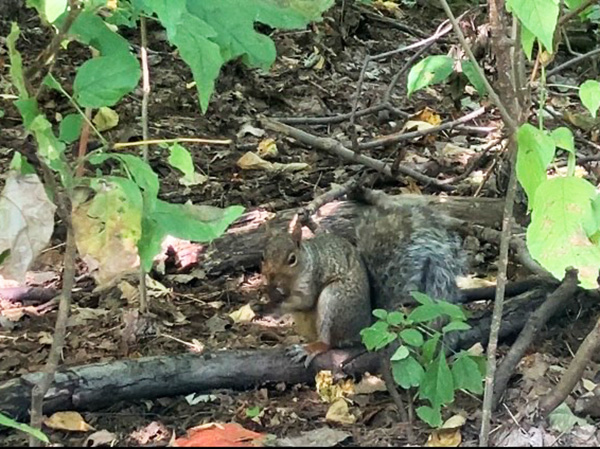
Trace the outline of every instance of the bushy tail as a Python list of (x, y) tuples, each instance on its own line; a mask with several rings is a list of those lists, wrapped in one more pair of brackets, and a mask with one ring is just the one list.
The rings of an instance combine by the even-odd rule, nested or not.
[(395, 207), (383, 209), (375, 207), (366, 210), (356, 229), (356, 241), (369, 272), (373, 289), (374, 307), (387, 308), (397, 308), (402, 305), (415, 303), (409, 292), (416, 290), (425, 293), (433, 298), (453, 302), (460, 302), (460, 292), (456, 283), (456, 277), (465, 273), (466, 259), (462, 252), (460, 238), (447, 230), (443, 225), (441, 216), (429, 207), (415, 205), (404, 207)]

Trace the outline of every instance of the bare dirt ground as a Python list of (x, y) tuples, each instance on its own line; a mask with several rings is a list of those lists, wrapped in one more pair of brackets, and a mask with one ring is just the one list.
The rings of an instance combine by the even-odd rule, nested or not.
[[(223, 69), (207, 114), (200, 115), (195, 88), (185, 87), (192, 79), (190, 71), (168, 44), (158, 24), (150, 24), (150, 62), (152, 93), (149, 108), (150, 134), (156, 138), (201, 137), (234, 139), (234, 145), (224, 147), (189, 144), (197, 170), (209, 177), (205, 184), (186, 189), (177, 182), (178, 174), (166, 163), (166, 149), (151, 148), (151, 165), (161, 178), (160, 197), (172, 202), (191, 202), (222, 206), (241, 204), (249, 210), (261, 207), (271, 212), (303, 205), (336, 183), (341, 184), (364, 169), (270, 133), (260, 138), (239, 131), (246, 124), (257, 126), (257, 117), (304, 117), (332, 115), (349, 112), (364, 57), (417, 41), (419, 33), (431, 34), (443, 18), (437, 9), (409, 9), (401, 19), (393, 19), (409, 28), (410, 33), (349, 8), (346, 17), (350, 37), (341, 38), (338, 18), (341, 9), (335, 7), (324, 22), (304, 31), (273, 33), (279, 55), (273, 68), (267, 75), (232, 62)], [(231, 272), (214, 279), (197, 267), (184, 279), (173, 275), (175, 268), (151, 275), (169, 289), (167, 293), (151, 297), (150, 307), (159, 331), (140, 336), (125, 356), (120, 348), (125, 312), (135, 309), (138, 301), (115, 294), (95, 294), (84, 264), (79, 262), (71, 323), (62, 359), (65, 365), (80, 365), (123, 358), (182, 353), (191, 349), (185, 344), (197, 340), (209, 349), (250, 348), (288, 344), (295, 340), (290, 329), (231, 323), (228, 314), (246, 304), (258, 303), (257, 272)], [(322, 403), (312, 386), (280, 386), (243, 392), (214, 391), (212, 400), (190, 406), (182, 396), (116, 404), (103, 410), (83, 413), (85, 420), (95, 428), (113, 432), (121, 445), (166, 445), (174, 431), (180, 437), (189, 427), (208, 422), (237, 422), (250, 429), (283, 437), (328, 425), (324, 419), (329, 404)], [(558, 367), (567, 365), (570, 356), (591, 326), (589, 322), (573, 318), (556, 329), (544, 330), (509, 390), (505, 407), (493, 417), (496, 436), (515, 426), (512, 416), (553, 385)], [(38, 316), (25, 315), (10, 328), (0, 328), (0, 381), (42, 369), (50, 346), (57, 310)], [(341, 445), (406, 445), (406, 434), (388, 394), (384, 392), (366, 396), (352, 406), (359, 420), (351, 426), (338, 426), (352, 435)], [(401, 144), (407, 164), (440, 180), (461, 174), (470, 155), (453, 156), (440, 150), (450, 141), (465, 148), (486, 143), (491, 136), (454, 131)], [(412, 115), (428, 107), (447, 121), (464, 114), (450, 84), (406, 98), (405, 75), (392, 95), (394, 106)], [(276, 137), (280, 153), (277, 162), (307, 162), (310, 169), (294, 173), (272, 173), (241, 170), (235, 162), (264, 137)], [(9, 102), (3, 102), (4, 117), (0, 119), (0, 158), (5, 172), (13, 151), (33, 152), (32, 137), (25, 137), (18, 113)], [(58, 222), (51, 246), (33, 266), (30, 284), (60, 288), (65, 228)], [(408, 55), (404, 53), (369, 66), (359, 103), (361, 109), (379, 102), (394, 74), (403, 66)], [(106, 135), (111, 142), (140, 140), (141, 89), (115, 106), (121, 123)], [(19, 21), (24, 36), (20, 45), (27, 65), (49, 41), (50, 35), (31, 13), (24, 13)], [(462, 432), (462, 446), (476, 446), (480, 399), (461, 394), (444, 416), (462, 412), (468, 417)], [(73, 42), (54, 65), (56, 74), (68, 91), (76, 68), (87, 56), (85, 48)], [(357, 119), (360, 138), (366, 139), (387, 134), (402, 127), (403, 118), (379, 123), (374, 115)], [(482, 244), (471, 272), (476, 275), (493, 277), (496, 248)], [(437, 193), (435, 189), (414, 183), (380, 179), (375, 187), (394, 193), (401, 191)], [(45, 430), (53, 442), (67, 446), (82, 445), (89, 434)], [(478, 179), (474, 177), (452, 194), (471, 195), (477, 190), (496, 155), (482, 160)], [(42, 96), (42, 106), (58, 115), (71, 112), (68, 102), (53, 91)], [(530, 435), (543, 429), (545, 443), (560, 435), (527, 414), (518, 422)], [(348, 137), (348, 121), (336, 124), (306, 128), (319, 136)], [(0, 446), (25, 445), (24, 434), (0, 429)], [(4, 42), (0, 40), (0, 85), (6, 89), (8, 59)], [(323, 68), (305, 67), (305, 62), (317, 48), (324, 59)], [(494, 172), (480, 192), (485, 196), (498, 196)], [(400, 148), (370, 151), (373, 158), (389, 160)], [(431, 51), (445, 54), (453, 42), (451, 33)], [(417, 440), (424, 444), (430, 431), (423, 423), (416, 422)], [(499, 122), (498, 118), (487, 114), (472, 125), (493, 126)], [(258, 405), (264, 412), (259, 418), (249, 418), (245, 411)], [(139, 50), (139, 35), (128, 30), (124, 36)], [(7, 36), (10, 24), (0, 21), (0, 36)], [(472, 20), (482, 24), (482, 16), (474, 15)], [(587, 376), (595, 380), (597, 366)], [(546, 367), (541, 374), (532, 368)], [(564, 436), (557, 444), (569, 443)]]

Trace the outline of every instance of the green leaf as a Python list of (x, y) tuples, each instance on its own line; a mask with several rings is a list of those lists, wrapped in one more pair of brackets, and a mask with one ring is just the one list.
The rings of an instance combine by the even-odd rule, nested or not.
[(206, 113), (209, 100), (214, 90), (215, 81), (223, 64), (228, 61), (240, 57), (245, 64), (267, 70), (275, 60), (276, 54), (275, 45), (269, 37), (256, 31), (255, 22), (261, 22), (274, 28), (285, 29), (303, 28), (311, 21), (319, 19), (322, 12), (326, 10), (333, 4), (333, 0), (292, 0), (284, 3), (278, 0), (245, 0), (243, 8), (239, 8), (239, 0), (205, 0), (201, 1), (187, 0), (147, 0), (142, 2), (146, 12), (157, 15), (166, 30), (169, 41), (178, 48), (182, 58), (190, 67), (197, 87), (201, 110)]
[(559, 127), (551, 132), (551, 136), (554, 140), (557, 147), (575, 154), (574, 136), (572, 132), (569, 128), (565, 127)]
[(535, 41), (535, 35), (526, 27), (523, 24), (521, 27), (521, 46), (529, 61), (533, 60), (532, 59), (533, 46)]
[(387, 320), (388, 324), (395, 326), (399, 325), (405, 322), (406, 318), (405, 314), (401, 312), (397, 311), (395, 311), (388, 314)]
[(473, 63), (469, 60), (461, 60), (461, 67), (463, 72), (469, 81), (475, 88), (481, 96), (486, 95), (487, 91), (485, 84), (481, 77), (477, 71)]
[(555, 431), (562, 433), (570, 432), (576, 424), (583, 427), (589, 423), (585, 420), (574, 415), (569, 406), (563, 402), (547, 416), (551, 427)]
[(448, 316), (453, 320), (463, 320), (461, 321), (467, 320), (463, 309), (458, 305), (442, 300), (437, 302), (437, 306), (442, 313)]
[(483, 393), (483, 381), (484, 379), (479, 369), (478, 365), (468, 354), (463, 352), (459, 356), (453, 364), (452, 369), (451, 369), (454, 381), (454, 387), (457, 389), (463, 389), (471, 392), (475, 394), (479, 394)]
[(526, 1), (520, 0), (507, 0), (506, 5), (507, 9), (515, 14), (525, 27), (535, 35), (549, 53), (553, 53), (553, 36), (557, 23), (559, 11), (559, 4), (558, 0), (530, 0)]
[(381, 320), (387, 320), (388, 312), (384, 309), (374, 309), (372, 313), (375, 317)]
[(170, 153), (168, 160), (171, 166), (183, 172), (184, 176), (178, 181), (185, 186), (190, 186), (198, 184), (202, 182), (202, 176), (196, 173), (191, 154), (187, 149), (178, 143), (175, 143), (169, 147)]
[(419, 397), (429, 400), (434, 407), (450, 403), (454, 400), (454, 383), (452, 374), (447, 364), (445, 354), (441, 350), (438, 356), (426, 369), (424, 376), (419, 389)]
[(23, 123), (25, 127), (28, 131), (31, 131), (31, 127), (34, 119), (40, 115), (40, 112), (38, 108), (38, 104), (36, 98), (29, 98), (25, 99), (16, 100), (14, 103), (21, 115), (23, 119)]
[(10, 74), (13, 85), (16, 87), (21, 99), (26, 99), (30, 96), (27, 91), (23, 73), (22, 60), (21, 55), (16, 48), (16, 42), (20, 34), (20, 30), (16, 22), (12, 22), (11, 27), (11, 31), (6, 39), (6, 44), (9, 51), (10, 65)]
[(0, 414), (0, 425), (7, 427), (16, 429), (24, 432), (28, 434), (33, 436), (39, 440), (45, 443), (50, 443), (48, 437), (42, 432), (38, 429), (36, 429), (26, 424), (18, 422), (1, 413)]
[(554, 140), (543, 132), (529, 124), (524, 124), (519, 129), (517, 133), (517, 138), (518, 148), (516, 170), (517, 177), (527, 195), (530, 210), (535, 207), (535, 193), (540, 184), (547, 179), (546, 169), (554, 157), (555, 151), (555, 147)]
[(462, 321), (452, 321), (452, 322), (448, 324), (443, 327), (442, 331), (444, 334), (447, 333), (454, 331), (462, 331), (471, 329), (470, 325)]
[(36, 172), (34, 168), (21, 153), (15, 151), (12, 159), (9, 166), (10, 170), (14, 170), (22, 175), (31, 174), (35, 174)]
[(128, 154), (108, 153), (93, 154), (89, 159), (90, 163), (97, 165), (102, 163), (109, 158), (115, 159), (121, 163), (137, 185), (143, 190), (144, 196), (144, 205), (145, 213), (149, 213), (153, 212), (156, 200), (159, 190), (159, 182), (158, 177), (149, 165), (140, 157)]
[(423, 293), (416, 291), (412, 291), (410, 294), (417, 302), (423, 305), (426, 305), (435, 304), (435, 301), (427, 295)]
[(399, 334), (400, 338), (407, 344), (415, 347), (419, 347), (423, 345), (424, 341), (423, 335), (418, 330), (414, 329), (404, 329)]
[(249, 418), (254, 418), (260, 415), (261, 409), (259, 406), (255, 406), (246, 409), (246, 416)]
[(427, 365), (433, 360), (436, 352), (441, 334), (437, 333), (433, 337), (429, 338), (422, 346), (422, 352), (424, 364)]
[(593, 118), (596, 118), (597, 113), (600, 106), (600, 82), (593, 80), (588, 80), (581, 84), (579, 91), (579, 96), (581, 100), (583, 105), (588, 109)]
[(369, 351), (378, 350), (386, 346), (396, 339), (396, 334), (389, 331), (389, 325), (384, 321), (377, 321), (376, 323), (360, 331), (360, 333), (363, 343)]
[(408, 97), (417, 90), (422, 89), (430, 85), (440, 83), (447, 79), (453, 71), (454, 60), (451, 57), (443, 55), (433, 55), (425, 58), (413, 66), (409, 72), (407, 81)]
[(421, 406), (416, 409), (417, 416), (431, 427), (436, 428), (440, 427), (442, 424), (441, 410), (439, 406), (434, 408), (427, 406)]
[(81, 115), (77, 113), (66, 115), (60, 123), (59, 130), (59, 139), (64, 142), (71, 143), (78, 139), (80, 135), (83, 119)]
[(47, 163), (49, 167), (56, 171), (60, 174), (63, 185), (70, 186), (72, 181), (72, 176), (64, 155), (65, 148), (65, 144), (57, 139), (53, 132), (50, 122), (42, 115), (38, 115), (32, 122), (30, 128), (34, 134), (38, 145), (38, 155)]
[(391, 362), (393, 378), (397, 384), (406, 389), (419, 386), (424, 375), (424, 371), (423, 368), (415, 358), (411, 356), (398, 361), (393, 361)]
[(137, 85), (141, 77), (141, 70), (137, 59), (129, 50), (129, 45), (127, 41), (109, 28), (98, 16), (88, 11), (83, 11), (77, 18), (68, 33), (83, 43), (90, 45), (99, 50), (102, 56), (87, 61), (78, 69), (73, 86), (74, 99), (82, 106), (96, 108), (114, 105), (125, 95), (131, 92)]
[(398, 347), (390, 359), (392, 362), (399, 361), (405, 359), (409, 356), (409, 351), (407, 347), (403, 345), (399, 347)]
[(536, 205), (533, 210), (531, 222), (527, 230), (527, 246), (531, 256), (558, 279), (564, 279), (565, 269), (571, 266), (578, 269), (581, 286), (588, 289), (598, 288), (597, 280), (600, 263), (600, 247), (588, 238), (598, 231), (598, 224), (591, 203), (597, 199), (596, 189), (592, 184), (583, 179), (575, 177), (558, 177), (544, 182), (538, 189), (536, 196)]
[(114, 105), (125, 95), (131, 92), (138, 84), (141, 74), (140, 66), (136, 58), (129, 54), (118, 53), (113, 56), (103, 56), (86, 61), (78, 70), (73, 87), (75, 100), (84, 107), (97, 108)]
[(560, 127), (552, 131), (551, 135), (555, 142), (557, 147), (567, 151), (568, 153), (568, 165), (567, 176), (573, 176), (575, 172), (576, 160), (575, 154), (575, 150), (574, 137), (572, 131), (568, 128), (564, 127)]
[(245, 210), (242, 206), (230, 206), (224, 209), (210, 206), (200, 206), (189, 204), (170, 204), (160, 200), (156, 200), (156, 207), (142, 222), (142, 235), (138, 247), (144, 265), (147, 269), (151, 268), (153, 258), (160, 250), (161, 241), (168, 235), (182, 239), (200, 242), (210, 242), (222, 235), (225, 231)]
[(422, 305), (417, 307), (409, 314), (408, 319), (412, 321), (417, 323), (424, 322), (429, 322), (434, 320), (439, 317), (443, 314), (438, 304), (431, 304), (429, 305)]

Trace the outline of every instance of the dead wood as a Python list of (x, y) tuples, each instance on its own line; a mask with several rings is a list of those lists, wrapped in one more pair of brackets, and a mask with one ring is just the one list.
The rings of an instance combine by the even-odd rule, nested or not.
[[(266, 236), (264, 224), (268, 217), (268, 212), (261, 210), (253, 210), (243, 215), (228, 231), (225, 235), (206, 246), (197, 245), (199, 256), (197, 261), (209, 275), (216, 275), (236, 269), (250, 269), (258, 267)], [(484, 198), (443, 197), (430, 195), (398, 195), (390, 197), (400, 204), (426, 203), (446, 213), (451, 217), (488, 228), (498, 228), (502, 219), (503, 200)], [(349, 237), (352, 229), (352, 221), (362, 209), (372, 206), (349, 201), (340, 201), (326, 204), (319, 209), (313, 218), (316, 223), (326, 229)], [(269, 223), (274, 227), (285, 227), (299, 210), (288, 209), (279, 212)], [(464, 226), (462, 231), (468, 231)]]
[[(51, 386), (44, 399), (44, 415), (59, 410), (92, 410), (111, 405), (118, 401), (127, 401), (208, 392), (217, 389), (227, 389), (242, 390), (282, 382), (289, 384), (312, 383), (317, 370), (328, 369), (338, 373), (341, 362), (349, 357), (355, 357), (351, 362), (344, 365), (344, 373), (357, 376), (367, 371), (373, 373), (379, 372), (379, 358), (377, 354), (365, 353), (357, 357), (364, 349), (330, 351), (317, 357), (308, 371), (301, 365), (291, 363), (282, 348), (253, 350), (230, 350), (201, 354), (185, 354), (116, 361), (59, 369)], [(31, 389), (40, 379), (41, 373), (31, 373), (0, 384), (0, 412), (18, 419), (25, 419), (30, 406)], [(502, 340), (509, 339), (522, 329), (529, 315), (545, 300), (546, 292), (538, 288), (508, 301), (504, 313), (500, 335)], [(469, 321), (473, 327), (470, 331), (460, 332), (457, 348), (468, 348), (477, 342), (486, 343), (489, 333), (490, 314), (482, 313)], [(592, 299), (581, 303), (586, 307), (590, 307), (597, 302)]]

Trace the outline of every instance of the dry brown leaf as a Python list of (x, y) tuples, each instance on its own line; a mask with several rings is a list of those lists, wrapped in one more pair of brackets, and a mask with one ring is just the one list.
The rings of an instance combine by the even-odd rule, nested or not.
[(52, 429), (76, 432), (86, 432), (92, 430), (96, 430), (90, 425), (89, 425), (79, 413), (74, 411), (67, 411), (65, 412), (57, 412), (43, 420), (44, 425)]
[(339, 398), (334, 401), (327, 411), (326, 418), (327, 421), (341, 424), (346, 425), (353, 425), (356, 421), (356, 417), (349, 412), (348, 402), (343, 398)]
[(462, 441), (462, 437), (461, 433), (459, 429), (435, 429), (430, 435), (425, 445), (427, 447), (458, 447)]
[(380, 391), (386, 391), (387, 389), (384, 381), (380, 377), (372, 375), (366, 373), (358, 384), (355, 385), (354, 390), (354, 394), (369, 394)]
[(116, 443), (118, 439), (117, 435), (113, 433), (106, 430), (101, 430), (90, 434), (86, 440), (85, 439), (84, 447), (112, 446)]
[(438, 126), (442, 121), (440, 116), (433, 110), (427, 107), (426, 107), (411, 118), (415, 120), (423, 121), (428, 123), (434, 126)]

